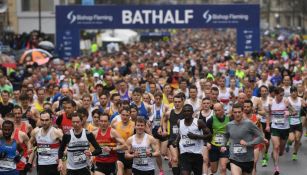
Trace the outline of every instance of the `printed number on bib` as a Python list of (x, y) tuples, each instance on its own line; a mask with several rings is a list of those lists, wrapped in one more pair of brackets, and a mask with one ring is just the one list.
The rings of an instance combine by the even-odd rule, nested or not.
[(290, 124), (293, 125), (300, 124), (301, 122), (299, 118), (297, 117), (291, 117), (290, 120)]
[(46, 154), (52, 149), (48, 148), (39, 148), (38, 147), (37, 152), (42, 154)]
[(284, 118), (275, 118), (275, 120), (274, 120), (276, 124), (281, 125), (283, 125), (285, 122)]
[(82, 152), (74, 152), (73, 155), (73, 162), (76, 164), (81, 164), (85, 162), (86, 162), (87, 159), (85, 154)]
[(173, 126), (172, 130), (173, 132), (173, 134), (178, 134), (179, 133), (179, 129), (178, 126)]
[(141, 166), (149, 165), (148, 164), (148, 159), (146, 158), (138, 158), (135, 160), (135, 164)]
[(222, 134), (216, 134), (215, 139), (215, 143), (218, 144), (222, 144), (220, 145), (224, 144), (224, 135)]
[(5, 160), (0, 160), (0, 167), (10, 169), (15, 169), (16, 167), (14, 162), (12, 161), (14, 160), (3, 159)]
[(234, 154), (242, 154), (247, 153), (247, 151), (246, 147), (245, 147), (240, 144), (234, 144), (233, 148)]
[(160, 119), (156, 118), (156, 120), (155, 118), (153, 122), (154, 126), (160, 126)]
[(196, 145), (194, 144), (196, 143), (192, 142), (194, 141), (188, 138), (184, 138), (183, 141), (183, 147), (188, 147)]

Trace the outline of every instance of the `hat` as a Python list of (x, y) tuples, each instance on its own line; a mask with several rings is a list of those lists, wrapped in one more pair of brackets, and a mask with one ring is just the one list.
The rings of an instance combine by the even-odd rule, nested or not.
[(94, 75), (93, 76), (98, 78), (99, 76), (99, 74), (98, 73), (94, 73)]
[(153, 65), (154, 67), (159, 65), (157, 64), (159, 63), (154, 62), (156, 63), (153, 63)]
[(103, 86), (103, 82), (100, 80), (96, 82), (95, 86), (101, 85), (102, 86)]
[(174, 67), (173, 70), (173, 72), (179, 72), (179, 67)]
[(144, 69), (145, 68), (145, 64), (141, 63), (139, 66), (140, 69)]
[(65, 75), (61, 75), (60, 77), (60, 81), (64, 80), (65, 79)]

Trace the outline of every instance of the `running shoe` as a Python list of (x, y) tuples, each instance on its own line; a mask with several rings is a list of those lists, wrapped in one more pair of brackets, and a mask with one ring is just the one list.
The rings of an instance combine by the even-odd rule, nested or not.
[(278, 166), (277, 165), (274, 169), (274, 175), (279, 175), (280, 174), (280, 170)]
[(160, 170), (159, 175), (164, 175), (164, 171), (162, 170)]
[(292, 154), (292, 160), (294, 161), (298, 160), (298, 158), (297, 154)]
[(269, 158), (269, 154), (267, 153), (265, 153), (263, 159), (267, 160), (268, 162)]
[(267, 167), (268, 165), (268, 161), (265, 159), (263, 159), (261, 163), (262, 165), (262, 167)]

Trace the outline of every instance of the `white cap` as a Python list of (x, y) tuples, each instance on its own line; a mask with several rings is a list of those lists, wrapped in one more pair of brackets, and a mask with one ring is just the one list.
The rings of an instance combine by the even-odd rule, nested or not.
[(60, 81), (64, 80), (65, 76), (66, 75), (61, 75), (60, 77)]
[(173, 68), (173, 72), (179, 72), (180, 71), (178, 66), (177, 66)]
[(153, 63), (153, 65), (154, 67), (159, 65), (157, 64), (159, 63), (154, 62), (156, 63)]

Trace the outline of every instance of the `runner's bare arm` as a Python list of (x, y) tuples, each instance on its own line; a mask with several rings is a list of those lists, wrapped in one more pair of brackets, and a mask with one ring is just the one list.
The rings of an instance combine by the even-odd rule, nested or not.
[(160, 156), (160, 152), (159, 145), (157, 141), (153, 136), (149, 136), (149, 138), (150, 146), (151, 146), (153, 150), (152, 155), (153, 157), (157, 157)]
[(117, 146), (112, 149), (116, 151), (119, 150), (126, 150), (127, 148), (127, 146), (123, 138), (119, 135), (115, 129), (111, 129), (111, 137), (115, 139), (120, 145)]
[(134, 153), (132, 149), (132, 137), (129, 137), (126, 142), (127, 148), (127, 150), (125, 152), (125, 158), (128, 159), (133, 159), (135, 157)]

